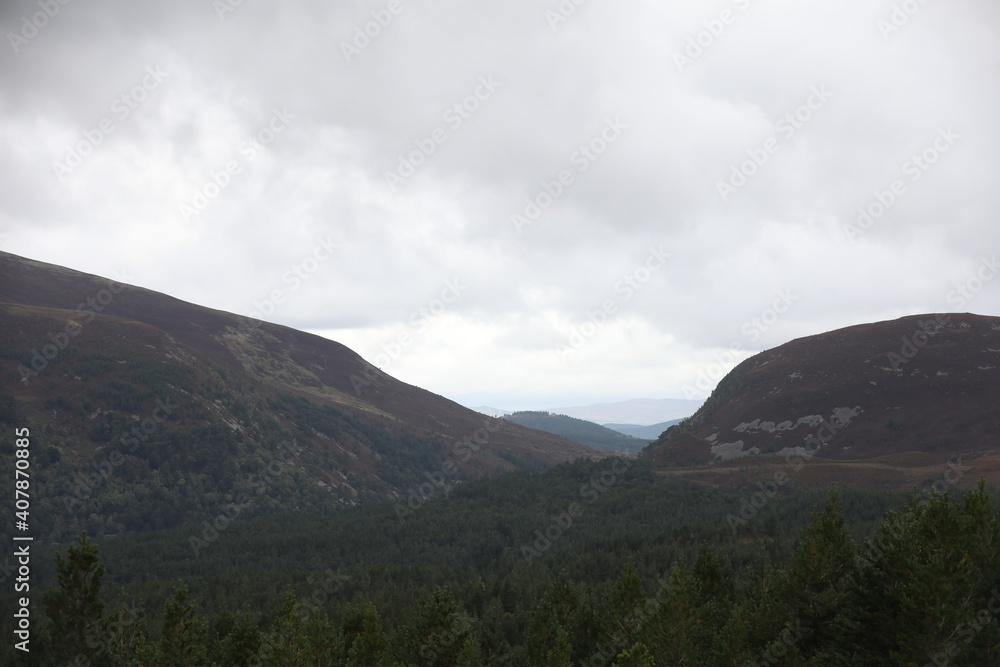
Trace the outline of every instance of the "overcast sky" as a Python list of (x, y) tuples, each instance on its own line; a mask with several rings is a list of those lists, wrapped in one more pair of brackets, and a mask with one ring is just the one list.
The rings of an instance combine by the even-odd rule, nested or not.
[(344, 343), (394, 376), (470, 405), (531, 408), (625, 399), (706, 396), (724, 370), (754, 352), (834, 328), (925, 312), (1000, 314), (1000, 285), (992, 259), (1000, 248), (997, 157), (1000, 153), (1000, 4), (993, 0), (884, 0), (663, 2), (594, 0), (473, 2), (392, 0), (340, 2), (131, 2), (6, 0), (0, 11), (5, 44), (0, 47), (0, 249), (100, 275), (124, 274), (130, 282), (196, 303), (304, 329)]

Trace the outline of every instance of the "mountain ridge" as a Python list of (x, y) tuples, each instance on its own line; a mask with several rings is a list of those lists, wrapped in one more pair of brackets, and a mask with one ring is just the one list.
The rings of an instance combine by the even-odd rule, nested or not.
[[(293, 506), (336, 507), (382, 498), (405, 497), (431, 478), (440, 486), (516, 468), (538, 469), (582, 457), (602, 458), (605, 454), (553, 435), (475, 413), (450, 400), (383, 374), (346, 346), (309, 333), (192, 304), (161, 293), (0, 252), (0, 324), (5, 332), (0, 349), (0, 373), (4, 398), (0, 405), (0, 421), (30, 426), (40, 435), (39, 481), (54, 517), (48, 529), (65, 537), (84, 525), (95, 533), (164, 526), (195, 519), (247, 493), (261, 512)], [(148, 500), (161, 509), (148, 525), (130, 507)], [(142, 446), (134, 450), (124, 440), (135, 426), (150, 425)], [(253, 490), (272, 463), (282, 472), (255, 496)], [(159, 400), (180, 406), (160, 421), (151, 418)], [(297, 458), (283, 459), (283, 443), (294, 443)], [(159, 486), (171, 500), (156, 500)], [(198, 498), (184, 490), (198, 488)]]

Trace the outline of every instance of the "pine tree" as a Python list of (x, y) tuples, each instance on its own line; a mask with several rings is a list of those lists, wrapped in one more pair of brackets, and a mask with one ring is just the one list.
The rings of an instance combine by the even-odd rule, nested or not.
[(474, 637), (470, 635), (463, 641), (462, 649), (458, 657), (456, 664), (457, 667), (481, 667), (483, 660), (478, 641)]
[(145, 645), (148, 628), (145, 613), (133, 604), (128, 604), (123, 596), (120, 600), (114, 612), (108, 616), (106, 626), (107, 633), (102, 644), (103, 648), (107, 653), (111, 665), (129, 665), (136, 654)]
[(347, 667), (388, 667), (395, 664), (389, 652), (389, 639), (382, 627), (381, 618), (375, 606), (370, 602), (365, 602), (350, 609), (344, 619), (344, 631), (348, 656)]
[(662, 585), (660, 595), (660, 604), (650, 629), (656, 642), (655, 647), (657, 654), (662, 656), (667, 664), (684, 664), (694, 662), (696, 651), (693, 639), (694, 631), (697, 621), (697, 584), (680, 562), (675, 562), (670, 573)]
[(716, 554), (704, 542), (701, 546), (693, 568), (693, 573), (696, 584), (698, 602), (693, 633), (694, 640), (701, 650), (706, 651), (706, 659), (715, 662), (719, 660), (720, 656), (729, 652), (729, 646), (717, 646), (723, 638), (721, 632), (728, 622), (734, 596), (734, 578), (731, 565)]
[(224, 610), (213, 620), (210, 631), (213, 640), (210, 644), (210, 657), (213, 662), (222, 665), (238, 665), (247, 664), (251, 657), (258, 655), (261, 649), (262, 638), (260, 630), (254, 617), (248, 613), (244, 613), (238, 618), (233, 616), (228, 610)]
[(989, 653), (996, 654), (997, 620), (989, 614), (989, 602), (998, 582), (996, 550), (1000, 544), (997, 516), (982, 485), (959, 504), (934, 491), (925, 499), (914, 495), (901, 511), (890, 513), (875, 536), (868, 543), (861, 558), (858, 580), (839, 622), (845, 631), (842, 652), (856, 656), (858, 662), (866, 664), (915, 662), (923, 665), (940, 658), (951, 664), (967, 664)]
[(813, 655), (829, 647), (840, 635), (834, 620), (846, 602), (857, 575), (857, 547), (846, 531), (844, 517), (838, 502), (836, 488), (832, 488), (823, 512), (812, 514), (812, 519), (795, 552), (781, 596), (792, 615), (775, 640), (790, 647), (794, 645), (803, 655)]
[(60, 663), (83, 656), (95, 667), (109, 664), (110, 659), (104, 643), (107, 635), (107, 620), (104, 615), (105, 603), (100, 599), (101, 581), (106, 569), (100, 562), (97, 546), (92, 544), (84, 530), (78, 538), (77, 545), (68, 547), (66, 561), (58, 552), (54, 559), (57, 572), (58, 589), (44, 592), (42, 600), (49, 622), (44, 633), (45, 639), (46, 657)]
[(207, 648), (207, 628), (205, 623), (197, 618), (196, 603), (188, 603), (188, 591), (186, 585), (180, 584), (167, 602), (164, 614), (162, 633), (159, 649), (158, 659), (167, 667), (199, 667), (209, 664)]
[(318, 613), (314, 613), (307, 618), (303, 624), (303, 633), (308, 647), (307, 656), (307, 665), (325, 665), (340, 664), (335, 662), (335, 656), (343, 655), (344, 647), (344, 641), (339, 629), (335, 629), (327, 617)]
[(268, 647), (263, 664), (278, 667), (293, 667), (306, 664), (307, 641), (302, 632), (302, 618), (294, 612), (296, 604), (296, 596), (290, 587), (286, 592), (285, 598), (267, 642)]
[(413, 656), (411, 660), (422, 666), (435, 667), (455, 664), (464, 642), (471, 628), (471, 624), (457, 604), (450, 590), (438, 587), (432, 593), (424, 593), (419, 601), (417, 612), (411, 626), (408, 630), (406, 642), (409, 653)]
[(624, 570), (617, 580), (608, 600), (609, 620), (611, 624), (609, 631), (619, 645), (630, 646), (636, 641), (641, 623), (640, 615), (646, 601), (641, 578), (633, 561), (629, 559), (626, 563)]

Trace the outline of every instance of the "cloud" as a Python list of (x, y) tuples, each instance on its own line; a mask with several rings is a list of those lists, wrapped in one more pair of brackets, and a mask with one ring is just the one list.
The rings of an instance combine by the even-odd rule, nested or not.
[[(423, 4), (402, 0), (387, 17), (389, 2), (232, 4), (229, 12), (204, 2), (120, 6), (109, 2), (67, 3), (28, 39), (37, 2), (6, 3), (0, 17), (8, 43), (0, 64), (7, 85), (0, 106), (0, 173), (9, 187), (0, 208), (4, 250), (100, 274), (126, 267), (141, 285), (209, 306), (247, 314), (277, 288), (288, 294), (269, 319), (329, 335), (372, 358), (452, 279), (469, 287), (395, 364), (402, 379), (462, 400), (524, 397), (525, 407), (641, 396), (678, 396), (736, 340), (750, 352), (834, 327), (948, 308), (947, 293), (1000, 244), (993, 189), (1000, 134), (996, 128), (999, 9), (987, 0), (946, 3), (849, 2), (796, 4), (751, 0), (711, 5), (589, 2), (557, 21), (558, 3)], [(566, 362), (557, 351), (606, 299), (618, 297), (619, 311)], [(627, 302), (614, 288), (661, 245), (672, 255)], [(329, 236), (339, 248), (293, 290), (284, 275)], [(743, 326), (772, 307), (779, 290), (791, 290), (800, 298), (751, 340)], [(898, 181), (904, 186), (878, 218), (856, 235), (860, 217)], [(1000, 310), (1000, 293), (989, 283), (966, 307), (988, 315)], [(552, 199), (527, 226), (511, 222), (547, 195)], [(958, 137), (946, 152), (928, 152), (947, 128)], [(60, 179), (57, 166), (76, 151), (81, 163)], [(279, 133), (269, 126), (277, 113), (290, 116)], [(616, 121), (622, 128), (611, 142), (605, 128)], [(914, 172), (913, 158), (935, 158)], [(149, 67), (165, 74), (153, 87)], [(196, 216), (182, 212), (201, 200)]]

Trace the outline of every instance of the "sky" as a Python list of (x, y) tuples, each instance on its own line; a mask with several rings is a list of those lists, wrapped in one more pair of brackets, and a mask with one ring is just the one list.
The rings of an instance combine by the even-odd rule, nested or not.
[(739, 360), (793, 339), (856, 324), (936, 311), (1000, 315), (997, 157), (1000, 153), (1000, 4), (993, 0), (736, 0), (671, 2), (590, 0), (474, 2), (392, 0), (320, 2), (6, 0), (0, 7), (0, 193), (0, 250), (151, 288), (195, 303), (306, 330), (345, 344), (391, 375), (468, 405), (528, 409), (640, 398), (686, 398), (694, 407)]

